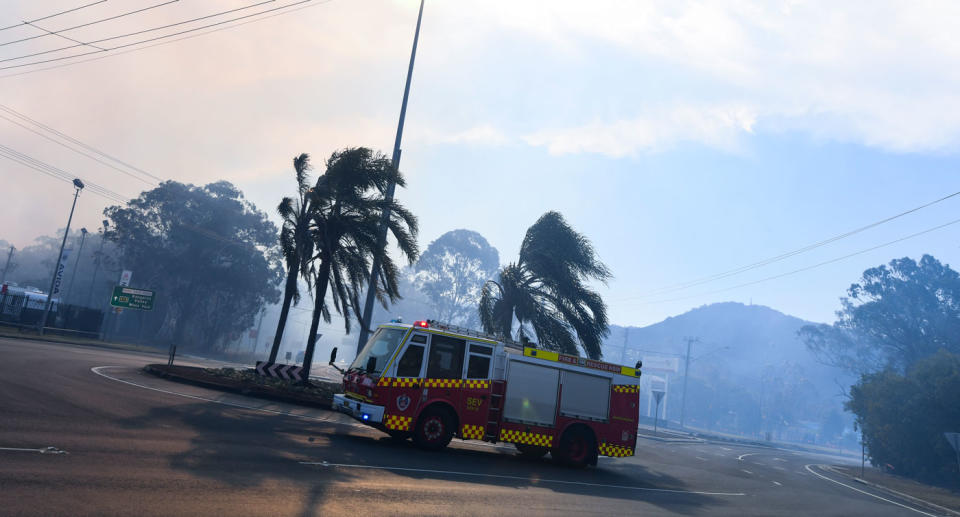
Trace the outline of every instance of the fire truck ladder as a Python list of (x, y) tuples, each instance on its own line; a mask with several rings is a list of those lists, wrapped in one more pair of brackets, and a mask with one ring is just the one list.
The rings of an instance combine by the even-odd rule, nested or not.
[(502, 415), (505, 387), (505, 381), (501, 380), (492, 381), (488, 414), (488, 421), (485, 427), (485, 441), (497, 442), (499, 438), (499, 432)]

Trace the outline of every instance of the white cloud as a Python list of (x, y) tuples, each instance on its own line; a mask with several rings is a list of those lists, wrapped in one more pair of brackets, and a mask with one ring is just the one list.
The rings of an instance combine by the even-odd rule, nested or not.
[(743, 106), (720, 106), (708, 107), (678, 106), (671, 109), (650, 113), (638, 118), (618, 120), (611, 122), (595, 122), (570, 128), (540, 130), (523, 138), (530, 145), (546, 147), (552, 155), (585, 152), (602, 154), (617, 157), (634, 155), (640, 152), (657, 152), (667, 150), (676, 144), (685, 141), (702, 143), (712, 147), (732, 152), (738, 149), (742, 135), (752, 133), (756, 115), (750, 108)]

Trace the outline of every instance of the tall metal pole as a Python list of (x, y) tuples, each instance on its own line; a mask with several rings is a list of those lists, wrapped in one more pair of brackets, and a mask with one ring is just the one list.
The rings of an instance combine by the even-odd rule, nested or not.
[[(374, 302), (377, 289), (377, 278), (376, 274), (380, 267), (380, 253), (385, 253), (386, 242), (390, 215), (390, 206), (384, 206), (381, 216), (377, 245), (379, 253), (374, 255), (360, 329), (357, 351), (357, 356), (366, 342), (369, 334)], [(400, 147), (406, 111), (421, 23), (424, 4), (424, 0), (421, 0), (406, 81), (392, 158), (392, 168), (398, 172), (401, 153)], [(388, 186), (385, 199), (388, 205), (393, 200), (395, 189), (395, 182), (391, 181)]]
[(76, 203), (79, 193), (84, 187), (83, 181), (74, 178), (73, 183), (75, 187), (75, 196), (72, 205), (63, 239), (60, 248), (57, 261), (54, 268), (50, 286), (45, 304), (43, 316), (38, 325), (39, 334), (43, 335), (44, 329), (50, 310), (54, 288), (59, 270), (65, 244), (69, 231)]
[(687, 348), (685, 361), (684, 378), (684, 382), (680, 420), (680, 427), (684, 429), (685, 410), (689, 372), (689, 368), (691, 349), (692, 343), (699, 341), (699, 338), (693, 338), (687, 337), (685, 339), (687, 343)]

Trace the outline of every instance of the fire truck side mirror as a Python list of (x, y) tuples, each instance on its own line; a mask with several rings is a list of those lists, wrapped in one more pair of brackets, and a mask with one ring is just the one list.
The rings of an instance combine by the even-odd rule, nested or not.
[(334, 364), (336, 359), (337, 353), (337, 347), (334, 347), (331, 352), (330, 357), (329, 364), (332, 365)]
[(642, 360), (638, 360), (635, 366), (635, 369), (639, 369), (638, 370), (642, 368)]

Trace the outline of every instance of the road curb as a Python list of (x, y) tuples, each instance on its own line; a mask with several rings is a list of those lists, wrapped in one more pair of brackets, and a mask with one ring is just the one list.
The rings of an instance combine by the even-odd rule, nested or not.
[(248, 396), (296, 405), (323, 409), (332, 410), (332, 402), (327, 402), (311, 398), (285, 396), (270, 392), (260, 390), (255, 386), (239, 386), (188, 378), (174, 373), (161, 370), (154, 365), (145, 365), (142, 370), (147, 373), (176, 382)]
[(897, 497), (932, 511), (941, 512), (945, 515), (960, 517), (960, 512), (949, 509), (936, 504), (889, 488), (866, 480), (856, 476), (852, 476), (836, 469), (828, 465), (820, 465), (825, 469), (833, 473), (844, 477), (858, 483), (863, 484), (880, 491), (892, 497)]
[(78, 346), (93, 348), (112, 350), (118, 350), (130, 352), (136, 352), (161, 355), (167, 355), (164, 351), (160, 349), (143, 345), (126, 345), (106, 343), (92, 343), (71, 341), (60, 339), (52, 339), (36, 335), (12, 335), (0, 333), (0, 338), (30, 341), (35, 341), (54, 344)]

